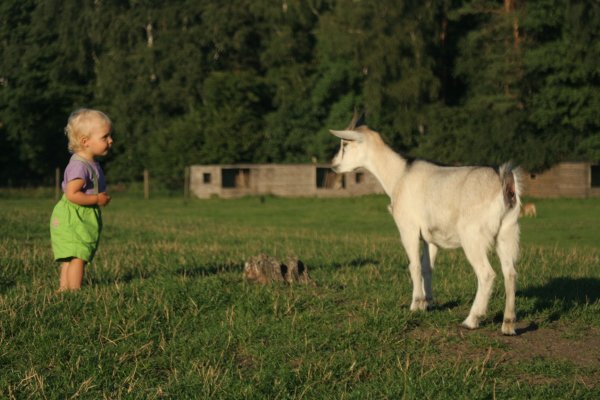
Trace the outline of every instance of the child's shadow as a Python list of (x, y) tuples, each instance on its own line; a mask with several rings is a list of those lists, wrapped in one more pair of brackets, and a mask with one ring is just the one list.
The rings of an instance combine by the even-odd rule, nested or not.
[(181, 267), (174, 272), (178, 275), (190, 278), (195, 278), (207, 276), (214, 275), (226, 272), (243, 272), (244, 265), (240, 263), (214, 263), (216, 264), (204, 265), (200, 265)]

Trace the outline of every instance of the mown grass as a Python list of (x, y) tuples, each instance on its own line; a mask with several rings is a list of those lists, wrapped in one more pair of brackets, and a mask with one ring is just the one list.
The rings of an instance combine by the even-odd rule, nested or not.
[[(600, 394), (600, 227), (600, 200), (537, 200), (538, 219), (522, 219), (522, 252), (519, 268), (518, 306), (520, 335), (511, 339), (499, 335), (504, 303), (501, 273), (497, 280), (488, 318), (478, 331), (465, 331), (458, 327), (470, 308), (477, 282), (461, 251), (444, 251), (439, 256), (434, 285), (438, 309), (427, 313), (409, 312), (411, 287), (406, 260), (383, 196), (348, 199), (258, 199), (186, 201), (174, 199), (138, 200), (117, 197), (104, 213), (105, 229), (97, 259), (87, 270), (84, 287), (79, 293), (55, 294), (59, 274), (51, 259), (47, 221), (54, 202), (42, 199), (1, 199), (0, 206), (0, 398), (294, 398), (378, 399), (383, 398), (598, 398)], [(244, 260), (263, 251), (278, 257), (296, 255), (307, 264), (314, 285), (251, 285), (241, 278)]]

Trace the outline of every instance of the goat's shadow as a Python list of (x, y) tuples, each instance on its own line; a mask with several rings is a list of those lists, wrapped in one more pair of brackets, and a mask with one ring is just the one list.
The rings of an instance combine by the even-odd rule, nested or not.
[[(427, 310), (430, 311), (446, 311), (451, 310), (459, 306), (460, 302), (457, 300), (450, 300), (443, 303), (435, 303)], [(435, 296), (435, 291), (434, 294)]]
[(577, 307), (582, 305), (596, 303), (600, 298), (600, 279), (587, 277), (583, 278), (557, 277), (551, 280), (547, 283), (542, 285), (527, 287), (519, 291), (517, 296), (533, 300), (533, 306), (522, 311), (521, 317), (533, 317), (537, 314), (541, 313), (550, 312), (545, 319), (549, 322), (557, 321), (562, 315), (567, 314)]

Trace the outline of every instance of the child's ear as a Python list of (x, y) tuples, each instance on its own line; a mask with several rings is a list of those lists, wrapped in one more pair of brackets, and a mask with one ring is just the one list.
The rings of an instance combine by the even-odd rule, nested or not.
[(85, 136), (84, 136), (80, 138), (80, 145), (83, 147), (85, 147), (87, 144), (89, 140), (89, 138)]

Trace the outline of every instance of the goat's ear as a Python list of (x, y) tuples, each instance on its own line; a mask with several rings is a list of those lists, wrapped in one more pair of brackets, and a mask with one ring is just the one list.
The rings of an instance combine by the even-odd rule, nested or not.
[(355, 109), (353, 117), (350, 123), (346, 129), (347, 130), (354, 130), (359, 127), (365, 125), (366, 125), (365, 120), (365, 114), (364, 112), (360, 112), (360, 113)]
[(337, 131), (335, 130), (330, 130), (330, 133), (342, 139), (361, 142), (362, 140), (363, 142), (363, 134), (360, 133), (356, 131), (350, 130)]

